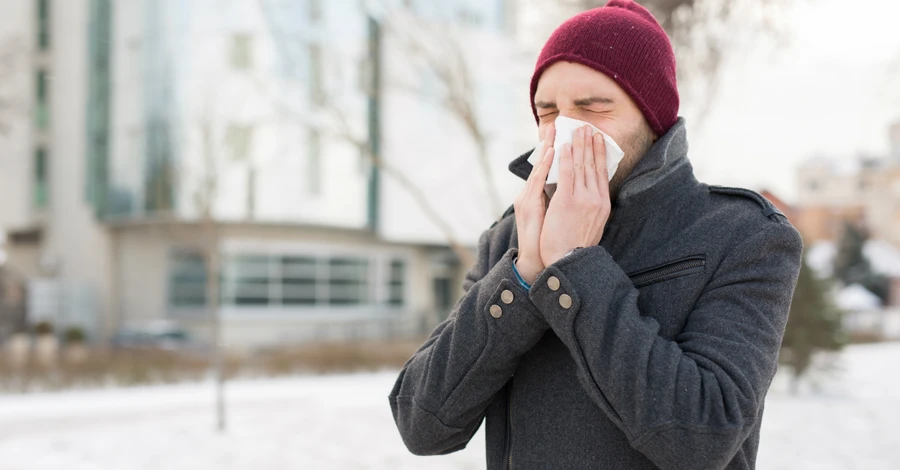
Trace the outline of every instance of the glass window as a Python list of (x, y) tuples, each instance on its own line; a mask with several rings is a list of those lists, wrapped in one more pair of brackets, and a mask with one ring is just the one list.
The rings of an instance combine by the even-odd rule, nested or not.
[(258, 255), (239, 255), (227, 259), (225, 269), (225, 276), (230, 298), (235, 305), (268, 305), (271, 300), (271, 284), (270, 257)]
[(40, 147), (35, 150), (34, 171), (34, 205), (38, 208), (46, 208), (49, 199), (48, 190), (48, 156), (45, 148)]
[(368, 270), (369, 264), (367, 259), (355, 258), (333, 258), (328, 260), (328, 305), (359, 305), (368, 302)]
[(36, 124), (39, 129), (47, 129), (49, 122), (49, 111), (48, 98), (49, 92), (48, 73), (44, 70), (38, 70), (36, 78), (36, 104), (35, 113)]
[(238, 33), (231, 36), (231, 46), (230, 56), (232, 68), (236, 70), (248, 70), (252, 68), (252, 37), (248, 34), (242, 33)]
[[(87, 28), (89, 32), (87, 71), (88, 88), (87, 105), (87, 167), (85, 173), (85, 196), (97, 211), (98, 215), (105, 215), (107, 209), (106, 202), (109, 191), (108, 184), (109, 156), (110, 62), (111, 58), (112, 30), (111, 0), (90, 0), (89, 4), (90, 16)], [(158, 134), (152, 134), (153, 138), (158, 138)]]
[(318, 21), (322, 19), (322, 11), (321, 0), (308, 0), (308, 12), (310, 21), (313, 22)]
[(452, 308), (454, 304), (454, 298), (453, 300), (451, 279), (447, 277), (435, 277), (433, 280), (433, 288), (435, 299), (435, 306), (442, 311)]
[(331, 258), (299, 255), (273, 257), (251, 254), (231, 256), (224, 262), (224, 303), (239, 306), (282, 306), (301, 307), (326, 306), (363, 306), (371, 304), (370, 261), (367, 257), (341, 256)]
[(232, 158), (236, 160), (245, 160), (249, 158), (252, 146), (253, 127), (248, 125), (234, 124), (230, 124), (226, 131), (226, 141)]
[(454, 304), (454, 297), (452, 291), (452, 287), (451, 279), (447, 277), (435, 277), (433, 280), (433, 291), (435, 299), (435, 307), (441, 319), (445, 319), (449, 314)]
[(169, 304), (178, 307), (203, 307), (206, 302), (206, 270), (205, 261), (202, 254), (194, 252), (175, 252), (170, 255), (169, 264)]
[(406, 269), (405, 262), (401, 260), (393, 260), (390, 264), (390, 269), (388, 281), (388, 304), (394, 306), (401, 306), (404, 304), (405, 292), (405, 273)]
[(40, 50), (44, 51), (50, 48), (50, 21), (49, 0), (37, 0), (38, 24), (38, 35), (37, 42)]
[(482, 22), (482, 19), (479, 13), (473, 10), (463, 7), (458, 10), (457, 13), (458, 20), (462, 23), (471, 26), (480, 26)]
[(283, 257), (281, 261), (281, 289), (283, 305), (302, 305), (311, 306), (316, 304), (317, 266), (316, 259), (307, 257)]

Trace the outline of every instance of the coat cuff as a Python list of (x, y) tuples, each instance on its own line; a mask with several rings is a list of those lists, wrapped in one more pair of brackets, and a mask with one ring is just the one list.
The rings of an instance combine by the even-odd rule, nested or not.
[[(529, 293), (530, 299), (545, 320), (554, 330), (559, 337), (574, 335), (572, 326), (584, 300), (576, 286), (590, 286), (593, 295), (604, 292), (611, 292), (618, 287), (621, 275), (628, 278), (604, 248), (597, 246), (591, 246), (576, 251), (562, 258), (544, 270), (535, 281)], [(590, 269), (583, 269), (589, 265)]]
[(536, 307), (529, 298), (529, 291), (522, 282), (513, 262), (517, 255), (517, 249), (512, 247), (480, 282), (491, 293), (482, 308), (482, 313), (494, 331), (499, 333), (498, 339), (502, 344), (511, 339), (512, 353), (520, 354), (528, 351), (549, 327)]

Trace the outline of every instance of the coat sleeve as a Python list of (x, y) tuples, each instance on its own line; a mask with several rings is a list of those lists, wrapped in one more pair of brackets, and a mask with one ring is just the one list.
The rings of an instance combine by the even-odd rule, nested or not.
[[(604, 248), (597, 246), (581, 249), (551, 266), (538, 277), (530, 293), (532, 301), (572, 354), (580, 382), (597, 406), (624, 432), (632, 446), (661, 468), (723, 468), (735, 455), (756, 424), (768, 388), (776, 370), (778, 353), (799, 269), (803, 242), (795, 230), (788, 224), (770, 224), (742, 242), (720, 263), (688, 317), (681, 333), (672, 341), (659, 336), (659, 324), (638, 309), (638, 291)], [(549, 276), (557, 276), (561, 285), (555, 292), (547, 286)], [(559, 300), (562, 293), (572, 296), (571, 307), (563, 308)]]
[(526, 291), (517, 281), (512, 263), (517, 250), (511, 249), (494, 265), (490, 266), (490, 230), (480, 237), (477, 263), (467, 274), (464, 284), (465, 293), (447, 319), (434, 330), (429, 338), (403, 367), (389, 397), (392, 413), (404, 443), (411, 452), (418, 455), (446, 454), (464, 448), (481, 424), (485, 411), (495, 395), (511, 377), (521, 356), (533, 347), (549, 328), (529, 299)]

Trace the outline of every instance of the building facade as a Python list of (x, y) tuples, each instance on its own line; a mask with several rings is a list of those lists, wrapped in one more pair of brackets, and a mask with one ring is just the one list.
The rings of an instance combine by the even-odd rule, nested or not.
[[(247, 348), (319, 338), (361, 337), (419, 331), (437, 322), (458, 299), (464, 270), (430, 212), (455, 229), (454, 237), (470, 248), (498, 213), (482, 209), (490, 196), (508, 206), (521, 184), (505, 171), (506, 163), (534, 143), (524, 71), (531, 66), (509, 34), (508, 2), (401, 2), (365, 9), (357, 1), (281, 0), (220, 2), (212, 0), (39, 0), (17, 3), (0, 22), (0, 34), (18, 38), (24, 65), (15, 71), (16, 90), (29, 98), (2, 148), (3, 185), (11, 200), (0, 208), (0, 226), (8, 233), (6, 268), (29, 282), (29, 322), (45, 319), (86, 327), (93, 338), (104, 339), (122, 328), (162, 318), (174, 320), (204, 337), (210, 323), (205, 289), (209, 243), (221, 256), (221, 309), (225, 344)], [(405, 24), (424, 30), (444, 27), (461, 46), (476, 127), (487, 135), (487, 171), (479, 170), (478, 142), (464, 121), (442, 104), (448, 84), (431, 74), (428, 62), (410, 60)], [(397, 80), (413, 76), (413, 92)], [(519, 93), (519, 107), (507, 105)], [(484, 66), (503, 59), (503, 67)]]
[(890, 126), (889, 133), (891, 154), (883, 158), (862, 158), (839, 161), (820, 158), (811, 160), (799, 168), (797, 174), (798, 200), (797, 224), (807, 241), (834, 240), (840, 238), (845, 222), (851, 222), (867, 228), (873, 238), (884, 240), (900, 246), (900, 161), (896, 153), (900, 145), (900, 123)]

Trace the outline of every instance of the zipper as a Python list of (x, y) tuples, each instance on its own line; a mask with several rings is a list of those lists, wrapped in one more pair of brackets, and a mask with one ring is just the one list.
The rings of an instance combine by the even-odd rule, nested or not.
[(706, 261), (705, 256), (693, 256), (655, 267), (628, 274), (636, 288), (644, 287), (659, 282), (670, 279), (703, 271)]
[(511, 416), (512, 410), (512, 384), (513, 378), (511, 377), (507, 385), (507, 412), (506, 435), (506, 445), (507, 467), (508, 470), (512, 470), (512, 457), (511, 436), (512, 420)]

